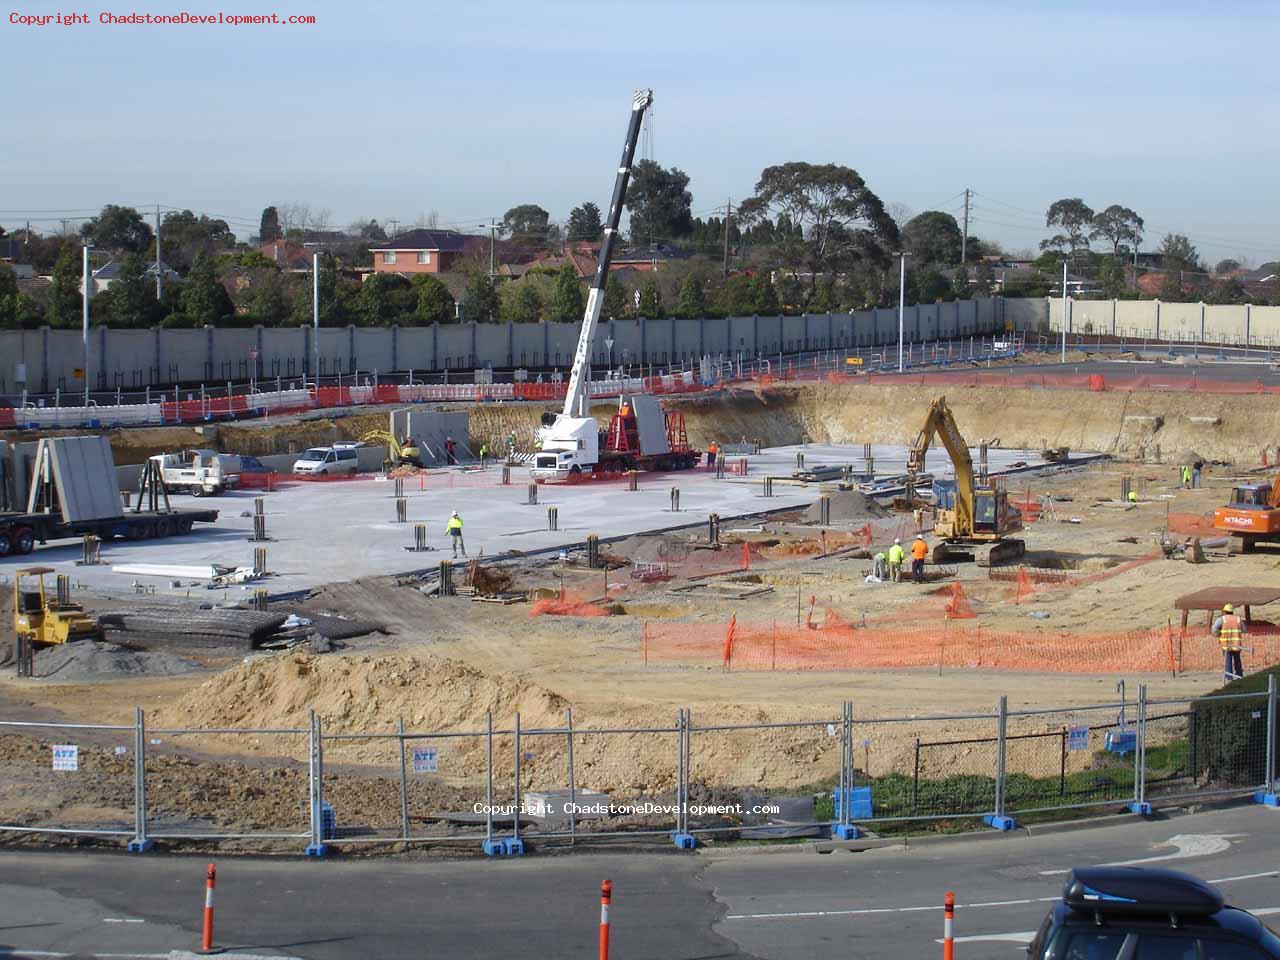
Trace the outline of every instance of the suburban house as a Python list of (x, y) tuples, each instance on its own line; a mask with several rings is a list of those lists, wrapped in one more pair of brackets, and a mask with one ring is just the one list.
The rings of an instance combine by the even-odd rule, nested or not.
[[(92, 272), (93, 296), (110, 288), (111, 284), (120, 277), (122, 270), (122, 263), (116, 260), (112, 260)], [(165, 284), (182, 280), (180, 275), (162, 262), (159, 267), (161, 278)], [(157, 272), (156, 264), (152, 262), (147, 265), (144, 275), (147, 280), (154, 283)]]
[(312, 252), (301, 244), (290, 240), (278, 239), (259, 246), (258, 251), (265, 257), (275, 263), (280, 270), (293, 272), (310, 271), (312, 266)]
[(401, 234), (390, 240), (373, 245), (369, 248), (373, 256), (373, 269), (375, 273), (391, 273), (408, 274), (425, 273), (436, 274), (449, 272), (460, 257), (487, 249), (488, 239), (444, 230), (416, 229)]

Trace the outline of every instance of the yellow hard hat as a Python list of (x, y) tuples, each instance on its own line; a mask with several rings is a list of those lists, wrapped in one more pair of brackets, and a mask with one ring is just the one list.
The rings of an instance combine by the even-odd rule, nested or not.
[(1233, 613), (1233, 605), (1229, 603), (1223, 605), (1223, 612), (1228, 613)]

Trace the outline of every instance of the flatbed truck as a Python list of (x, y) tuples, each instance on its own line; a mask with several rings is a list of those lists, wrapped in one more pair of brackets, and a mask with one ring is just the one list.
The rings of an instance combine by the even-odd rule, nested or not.
[(127, 512), (116, 517), (89, 519), (72, 522), (65, 522), (59, 513), (0, 512), (0, 556), (29, 554), (37, 543), (43, 544), (55, 540), (78, 538), (90, 533), (105, 542), (112, 539), (141, 540), (190, 534), (196, 522), (213, 523), (218, 519), (219, 511), (215, 509), (171, 509), (150, 511)]

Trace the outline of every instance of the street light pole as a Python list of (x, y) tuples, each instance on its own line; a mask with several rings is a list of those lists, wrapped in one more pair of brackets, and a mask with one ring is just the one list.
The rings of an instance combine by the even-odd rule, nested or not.
[(93, 245), (85, 244), (83, 248), (83, 280), (82, 313), (83, 367), (82, 373), (84, 380), (84, 404), (86, 411), (89, 406), (89, 344), (90, 286), (92, 280), (90, 268), (90, 253)]
[(902, 251), (898, 254), (900, 258), (900, 292), (899, 315), (898, 362), (898, 369), (900, 373), (904, 372), (904, 322), (905, 300), (905, 261), (909, 253)]
[(1061, 321), (1062, 331), (1061, 362), (1065, 365), (1066, 359), (1067, 322), (1068, 312), (1067, 276), (1068, 260), (1064, 254), (1063, 275), (1062, 306), (1062, 316)]
[(319, 295), (320, 291), (319, 278), (319, 252), (313, 252), (313, 340), (314, 368), (313, 375), (317, 391), (319, 387), (319, 360), (320, 356), (319, 337), (319, 324), (320, 312)]

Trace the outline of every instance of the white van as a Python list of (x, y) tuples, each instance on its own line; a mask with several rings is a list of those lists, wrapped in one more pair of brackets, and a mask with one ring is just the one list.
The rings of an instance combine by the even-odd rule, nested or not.
[(293, 465), (292, 472), (297, 475), (336, 476), (353, 475), (358, 472), (358, 454), (355, 447), (342, 445), (337, 446), (308, 448)]

